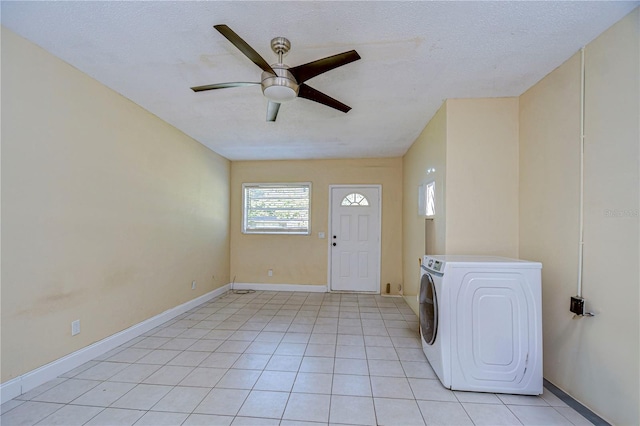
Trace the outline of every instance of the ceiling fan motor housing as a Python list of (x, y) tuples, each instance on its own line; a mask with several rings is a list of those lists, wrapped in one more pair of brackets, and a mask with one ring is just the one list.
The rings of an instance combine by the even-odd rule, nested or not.
[(299, 86), (295, 78), (285, 64), (280, 63), (278, 64), (272, 64), (271, 67), (275, 73), (275, 75), (267, 71), (262, 71), (261, 85), (264, 96), (274, 102), (280, 103), (295, 99), (298, 96)]

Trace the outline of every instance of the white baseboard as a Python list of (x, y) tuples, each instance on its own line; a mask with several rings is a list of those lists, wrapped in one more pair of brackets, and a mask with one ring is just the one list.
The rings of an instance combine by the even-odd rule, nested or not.
[[(124, 330), (65, 356), (8, 381), (0, 384), (0, 403), (4, 403), (41, 385), (123, 344), (132, 339), (141, 335), (171, 319), (205, 302), (223, 294), (230, 289), (230, 283), (219, 288), (159, 314), (132, 326)], [(233, 285), (237, 289), (238, 284)]]
[(281, 284), (259, 283), (233, 283), (233, 290), (243, 290), (270, 291), (297, 292), (318, 292), (323, 293), (328, 291), (326, 285), (315, 285), (293, 284)]
[(0, 385), (0, 403), (4, 404), (5, 402), (10, 400), (22, 394), (21, 389), (21, 376), (12, 379), (5, 382)]

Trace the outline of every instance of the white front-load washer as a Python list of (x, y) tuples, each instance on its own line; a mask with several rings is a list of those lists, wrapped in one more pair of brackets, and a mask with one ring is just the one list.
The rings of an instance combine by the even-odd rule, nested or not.
[(446, 256), (425, 256), (421, 265), (420, 302), (420, 328), (423, 350), (434, 371), (444, 386), (453, 390), (534, 395), (542, 394), (543, 389), (542, 366), (541, 278), (541, 263), (491, 256)]

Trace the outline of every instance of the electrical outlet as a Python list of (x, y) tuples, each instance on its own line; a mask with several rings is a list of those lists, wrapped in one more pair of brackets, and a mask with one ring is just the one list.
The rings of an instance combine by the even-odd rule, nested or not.
[(196, 281), (195, 280), (193, 281), (192, 282), (191, 288), (192, 290), (196, 289)]
[(584, 309), (584, 300), (582, 297), (574, 296), (576, 297), (571, 297), (570, 310), (573, 313), (581, 316), (585, 314)]
[(74, 336), (80, 333), (80, 320), (76, 320), (71, 323), (71, 335)]
[(273, 276), (273, 270), (271, 269), (268, 270), (268, 275), (269, 277)]

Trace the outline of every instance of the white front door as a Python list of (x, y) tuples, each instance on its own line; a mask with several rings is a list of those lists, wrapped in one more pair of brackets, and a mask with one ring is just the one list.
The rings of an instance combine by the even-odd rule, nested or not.
[(380, 211), (380, 186), (330, 186), (331, 197), (330, 250), (330, 287), (331, 291), (380, 292), (380, 246), (381, 242)]

